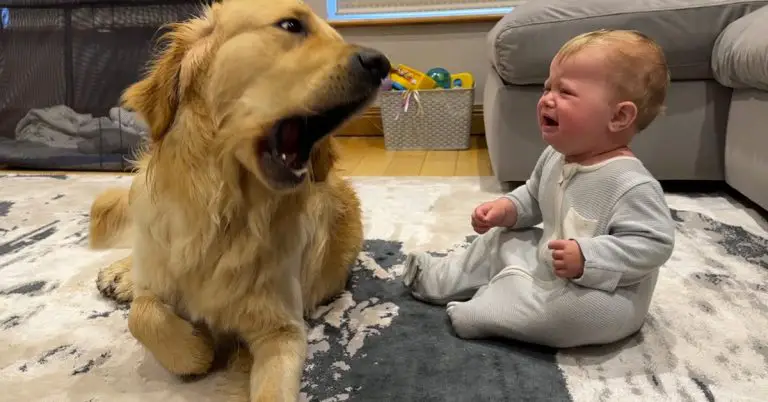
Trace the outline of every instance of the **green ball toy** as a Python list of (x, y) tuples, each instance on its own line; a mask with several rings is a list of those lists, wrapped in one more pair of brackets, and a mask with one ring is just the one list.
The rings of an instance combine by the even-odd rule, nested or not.
[(451, 76), (450, 72), (443, 68), (437, 67), (431, 69), (427, 71), (426, 75), (436, 82), (438, 87), (446, 89), (451, 89)]

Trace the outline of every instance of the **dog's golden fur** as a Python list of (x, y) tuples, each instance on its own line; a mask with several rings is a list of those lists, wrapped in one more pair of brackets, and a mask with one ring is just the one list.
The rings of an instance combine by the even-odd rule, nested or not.
[[(154, 59), (146, 75), (123, 93), (124, 105), (141, 113), (151, 130), (151, 142), (136, 160), (136, 174), (129, 189), (110, 189), (97, 197), (91, 207), (90, 245), (94, 248), (132, 246), (132, 255), (100, 271), (96, 284), (104, 295), (131, 303), (128, 326), (133, 336), (170, 372), (180, 375), (204, 374), (212, 368), (215, 350), (225, 335), (235, 334), (251, 354), (250, 397), (252, 401), (285, 401), (297, 399), (306, 351), (304, 316), (319, 304), (342, 291), (363, 240), (360, 204), (355, 192), (333, 169), (338, 154), (329, 135), (315, 144), (309, 157), (308, 178), (293, 186), (275, 186), (259, 163), (254, 145), (279, 119), (335, 106), (361, 90), (349, 77), (347, 62), (358, 48), (345, 42), (334, 30), (297, 0), (225, 0), (205, 9), (200, 17), (170, 26), (164, 50)], [(299, 34), (279, 29), (275, 22), (292, 18), (301, 22), (307, 31)], [(366, 103), (376, 90), (365, 93)]]

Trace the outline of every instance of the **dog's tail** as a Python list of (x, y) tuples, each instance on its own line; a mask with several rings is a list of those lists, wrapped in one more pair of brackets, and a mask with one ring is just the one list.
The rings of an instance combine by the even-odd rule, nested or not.
[(91, 205), (90, 215), (89, 238), (89, 246), (93, 249), (124, 248), (131, 247), (132, 221), (129, 209), (129, 189), (115, 188), (109, 189), (98, 195)]

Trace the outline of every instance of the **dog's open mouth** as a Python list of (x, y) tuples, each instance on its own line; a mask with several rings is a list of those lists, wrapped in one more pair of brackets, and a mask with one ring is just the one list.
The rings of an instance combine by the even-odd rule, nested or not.
[(262, 170), (275, 185), (282, 187), (290, 187), (299, 184), (307, 176), (310, 155), (314, 145), (321, 139), (330, 134), (360, 108), (364, 102), (356, 102), (339, 106), (314, 115), (288, 117), (277, 122), (273, 127), (269, 135), (260, 139), (257, 145), (257, 154)]
[(304, 133), (308, 132), (308, 118), (304, 117), (294, 117), (280, 121), (274, 126), (271, 135), (266, 141), (272, 145), (267, 150), (272, 158), (277, 160), (283, 167), (291, 171), (295, 176), (300, 177), (306, 173), (307, 169), (306, 167), (310, 144), (305, 144)]

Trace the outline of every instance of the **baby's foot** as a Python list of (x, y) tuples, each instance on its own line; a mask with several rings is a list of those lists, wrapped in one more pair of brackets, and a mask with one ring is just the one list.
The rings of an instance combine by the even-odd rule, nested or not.
[(425, 257), (430, 257), (425, 253), (409, 253), (404, 263), (403, 284), (410, 289), (413, 290), (418, 282), (418, 279), (425, 262)]
[(422, 252), (408, 254), (404, 266), (403, 283), (410, 293), (415, 299), (432, 304), (439, 305), (444, 305), (449, 301), (468, 298), (464, 293), (475, 293), (472, 290), (458, 293), (454, 291), (456, 284), (451, 274), (449, 265), (444, 257), (435, 257), (428, 253)]
[(449, 317), (452, 326), (457, 336), (463, 339), (474, 339), (483, 338), (486, 334), (483, 328), (482, 321), (482, 312), (476, 311), (474, 304), (470, 301), (466, 302), (460, 302), (452, 301), (447, 304), (446, 312)]
[(403, 284), (409, 289), (412, 296), (417, 299), (423, 301), (430, 302), (429, 292), (426, 291), (422, 282), (422, 276), (425, 270), (429, 269), (430, 259), (431, 257), (428, 253), (420, 252), (409, 253), (404, 264)]

